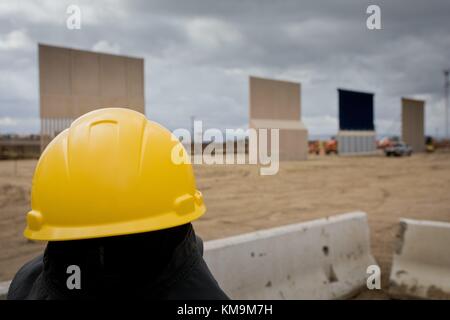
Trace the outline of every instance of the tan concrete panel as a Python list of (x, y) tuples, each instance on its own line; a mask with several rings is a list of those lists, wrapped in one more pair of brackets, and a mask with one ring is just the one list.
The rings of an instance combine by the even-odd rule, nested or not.
[[(306, 160), (308, 155), (308, 131), (303, 128), (297, 128), (293, 129), (279, 129), (279, 148), (278, 152), (280, 161), (293, 161)], [(275, 129), (268, 127), (259, 127), (258, 129), (267, 129), (267, 147), (270, 152), (272, 146), (270, 129)], [(265, 134), (262, 132), (258, 134)]]
[(69, 95), (48, 95), (50, 94), (42, 95), (41, 93), (40, 101), (40, 105), (46, 107), (42, 108), (41, 106), (41, 112), (40, 114), (41, 118), (56, 118), (73, 117), (75, 113), (74, 105), (72, 97)]
[(99, 105), (102, 107), (127, 107), (129, 104), (127, 97), (123, 96), (118, 96), (116, 97), (102, 97), (99, 101)]
[(52, 47), (44, 45), (39, 45), (39, 78), (40, 84), (39, 86), (41, 94), (60, 94), (71, 95), (71, 53), (69, 49), (63, 48), (59, 48), (56, 50)]
[(145, 102), (143, 97), (139, 97), (133, 98), (134, 97), (129, 97), (126, 107), (128, 107), (134, 110), (138, 111), (142, 113), (145, 113), (144, 106), (145, 106)]
[(127, 96), (126, 73), (126, 66), (125, 59), (119, 56), (107, 55), (101, 55), (100, 58), (100, 95), (103, 97), (123, 97)]
[(300, 93), (300, 84), (298, 83), (260, 78), (254, 77), (250, 77), (250, 92), (249, 96), (250, 100), (250, 118), (267, 119), (294, 120), (300, 120), (301, 116)]
[(402, 140), (411, 146), (414, 152), (421, 152), (425, 151), (425, 136), (424, 123), (425, 119), (424, 108), (425, 102), (421, 100), (417, 100), (405, 98), (402, 98)]
[(140, 98), (144, 97), (144, 59), (137, 59), (125, 58), (127, 74), (127, 90), (129, 98)]
[(144, 82), (144, 63), (143, 59), (84, 51), (43, 45), (39, 45), (40, 104), (41, 116), (47, 118), (55, 118), (59, 117), (74, 118), (100, 107), (121, 107), (130, 106), (137, 111), (145, 113)]
[(303, 123), (302, 121), (294, 120), (280, 120), (258, 119), (250, 119), (250, 122), (249, 127), (252, 128), (268, 128), (289, 129), (301, 129), (306, 130), (306, 128)]
[(100, 74), (99, 61), (99, 56), (97, 53), (91, 52), (72, 50), (72, 58), (71, 62), (72, 64), (71, 68), (72, 72), (72, 84), (73, 88), (72, 93), (75, 96), (79, 95), (86, 96), (98, 96), (100, 93), (99, 78)]
[(280, 130), (280, 161), (289, 161), (306, 160), (308, 153), (307, 130)]
[(249, 128), (279, 128), (279, 156), (281, 161), (287, 161), (306, 160), (308, 152), (308, 133), (301, 120), (300, 84), (292, 82), (250, 77), (249, 84), (249, 100), (250, 104), (249, 109), (250, 116), (249, 121)]
[(74, 111), (72, 118), (77, 118), (78, 116), (91, 111), (98, 108), (105, 107), (101, 105), (100, 100), (98, 96), (91, 95), (89, 96), (75, 96), (73, 97), (74, 107), (73, 111)]
[[(47, 130), (43, 128), (43, 119), (47, 119), (49, 124), (58, 123), (59, 119), (74, 119), (83, 114), (99, 108), (112, 107), (127, 107), (145, 114), (144, 79), (144, 60), (140, 58), (134, 58), (51, 46), (39, 44), (40, 113), (41, 117), (41, 130)], [(47, 144), (50, 138), (44, 139), (43, 146)], [(61, 122), (64, 126), (67, 122)]]

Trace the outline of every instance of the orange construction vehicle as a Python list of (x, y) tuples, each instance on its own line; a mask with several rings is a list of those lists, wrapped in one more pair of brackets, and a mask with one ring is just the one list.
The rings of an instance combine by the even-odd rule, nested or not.
[(315, 140), (313, 141), (309, 141), (309, 152), (310, 154), (314, 154), (319, 155), (320, 153), (320, 142), (319, 140)]
[(328, 155), (332, 153), (338, 154), (337, 147), (337, 141), (334, 136), (330, 139), (325, 141), (324, 145), (325, 153)]

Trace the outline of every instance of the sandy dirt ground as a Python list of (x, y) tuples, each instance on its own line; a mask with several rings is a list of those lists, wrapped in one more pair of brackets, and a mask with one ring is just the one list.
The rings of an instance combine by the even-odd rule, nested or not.
[[(266, 228), (304, 221), (351, 211), (360, 210), (367, 212), (371, 231), (372, 252), (381, 267), (383, 289), (387, 287), (395, 234), (399, 217), (445, 221), (450, 222), (450, 153), (441, 153), (419, 154), (403, 158), (386, 158), (382, 156), (359, 157), (313, 156), (308, 161), (282, 163), (278, 174), (273, 176), (261, 176), (257, 167), (249, 165), (215, 166), (200, 165), (195, 166), (198, 188), (203, 192), (208, 210), (204, 217), (194, 223), (197, 232), (206, 240), (224, 237)], [(23, 263), (42, 250), (44, 244), (29, 242), (22, 237), (25, 213), (29, 210), (29, 196), (32, 173), (37, 161), (31, 160), (17, 161), (0, 161), (0, 281), (9, 280)], [(361, 293), (357, 298), (379, 299), (388, 298), (384, 291)]]

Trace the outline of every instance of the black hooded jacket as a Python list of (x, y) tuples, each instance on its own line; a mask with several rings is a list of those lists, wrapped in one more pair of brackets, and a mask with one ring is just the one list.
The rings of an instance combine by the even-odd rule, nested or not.
[[(24, 299), (107, 299), (111, 298), (130, 299), (185, 299), (189, 300), (206, 299), (228, 299), (215, 280), (202, 257), (203, 247), (201, 239), (195, 235), (191, 223), (177, 227), (158, 231), (138, 234), (104, 238), (72, 241), (49, 242), (44, 254), (30, 261), (21, 268), (12, 281), (7, 298), (11, 300)], [(79, 266), (81, 289), (68, 289), (67, 282), (72, 273), (67, 268), (72, 265)]]

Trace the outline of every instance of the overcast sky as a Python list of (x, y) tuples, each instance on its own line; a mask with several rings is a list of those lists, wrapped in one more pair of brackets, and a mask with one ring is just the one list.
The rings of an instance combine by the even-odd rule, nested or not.
[[(248, 126), (248, 76), (251, 75), (302, 82), (302, 117), (311, 134), (335, 134), (337, 130), (337, 87), (375, 92), (375, 122), (378, 133), (400, 133), (400, 98), (404, 96), (426, 99), (426, 132), (433, 135), (444, 133), (444, 78), (442, 70), (450, 67), (450, 1), (407, 0), (403, 1), (320, 0), (304, 1), (211, 0), (99, 1), (36, 1), (0, 0), (0, 132), (39, 133), (37, 42), (60, 46), (145, 57), (146, 116), (171, 128), (190, 127), (190, 115), (203, 120), (206, 127), (233, 128)], [(382, 30), (367, 30), (366, 25), (366, 10), (369, 4), (380, 5)], [(81, 8), (81, 30), (69, 30), (66, 26), (66, 9), (72, 3)]]

